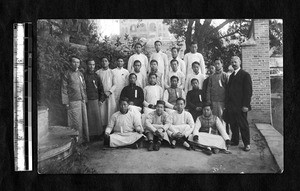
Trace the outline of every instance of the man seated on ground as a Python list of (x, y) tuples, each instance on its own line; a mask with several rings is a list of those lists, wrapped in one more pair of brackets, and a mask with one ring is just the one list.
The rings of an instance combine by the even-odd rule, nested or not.
[(169, 115), (164, 111), (165, 102), (161, 100), (158, 100), (156, 104), (156, 110), (150, 113), (146, 116), (145, 125), (145, 133), (148, 139), (149, 143), (148, 151), (154, 151), (152, 150), (158, 151), (163, 140), (165, 140), (170, 143), (168, 136), (166, 132), (171, 124), (171, 120)]
[[(206, 154), (211, 155), (213, 151), (216, 155), (218, 153), (220, 149), (226, 153), (228, 153), (227, 149), (230, 143), (229, 137), (223, 124), (217, 116), (213, 115), (212, 116), (211, 106), (209, 103), (205, 103), (203, 107), (203, 115), (199, 116), (196, 121), (194, 130), (192, 135), (190, 135), (188, 140), (189, 140), (192, 145), (198, 146), (205, 149), (202, 151)], [(219, 131), (221, 135), (218, 134)]]
[(198, 79), (194, 78), (191, 81), (191, 82), (193, 89), (188, 92), (186, 97), (186, 101), (187, 101), (186, 107), (193, 117), (194, 121), (196, 121), (197, 117), (201, 115), (202, 115), (203, 96), (203, 92), (200, 88), (199, 90), (199, 83)]
[(179, 78), (176, 76), (172, 76), (170, 82), (171, 80), (171, 87), (170, 87), (165, 90), (163, 100), (165, 101), (166, 109), (166, 113), (167, 111), (169, 115), (170, 114), (174, 111), (176, 110), (176, 100), (180, 97), (184, 99), (186, 98), (185, 93), (182, 88), (179, 88), (178, 85)]
[(144, 103), (143, 101), (144, 109), (144, 114), (146, 115), (151, 112), (155, 110), (155, 105), (157, 101), (162, 99), (163, 91), (162, 87), (158, 85), (157, 84), (157, 74), (154, 73), (150, 73), (149, 76), (149, 85), (147, 85), (144, 89)]
[[(128, 102), (129, 102), (128, 98), (120, 97), (119, 103), (120, 111), (117, 112), (112, 115), (109, 123), (105, 131), (105, 137), (104, 144), (107, 146), (112, 147), (129, 146), (136, 149), (138, 148), (140, 143), (144, 140), (145, 136), (141, 133), (143, 133), (143, 129), (141, 125), (141, 122), (135, 114), (131, 111), (129, 111), (128, 106), (129, 106)], [(113, 131), (115, 131), (111, 134), (109, 134)]]
[(184, 147), (188, 150), (192, 150), (189, 144), (187, 139), (192, 132), (193, 132), (194, 126), (194, 121), (191, 114), (188, 112), (184, 110), (185, 106), (185, 100), (182, 98), (178, 98), (176, 102), (176, 111), (171, 114), (172, 123), (167, 132), (171, 141), (171, 145), (174, 149), (176, 145), (176, 141), (182, 143)]

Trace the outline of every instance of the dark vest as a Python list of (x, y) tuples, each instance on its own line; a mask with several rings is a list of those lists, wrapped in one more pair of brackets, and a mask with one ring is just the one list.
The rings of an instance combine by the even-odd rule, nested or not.
[(174, 88), (167, 88), (168, 94), (169, 92), (169, 97), (168, 102), (173, 105), (177, 104), (176, 103), (176, 100), (180, 97), (182, 97), (183, 90), (180, 88), (172, 89)]
[(211, 115), (211, 117), (207, 118), (202, 115), (198, 117), (200, 118), (199, 119), (201, 123), (201, 129), (200, 127), (199, 132), (204, 132), (209, 133), (209, 129), (211, 128), (211, 134), (219, 135), (218, 134), (218, 130), (216, 124), (217, 116)]

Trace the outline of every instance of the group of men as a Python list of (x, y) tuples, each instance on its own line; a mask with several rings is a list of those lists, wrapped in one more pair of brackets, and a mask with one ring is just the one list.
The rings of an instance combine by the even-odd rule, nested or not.
[[(163, 141), (167, 141), (173, 149), (178, 144), (182, 144), (188, 151), (196, 147), (201, 147), (205, 153), (209, 154), (228, 150), (228, 145), (239, 145), (239, 132), (240, 130), (245, 151), (250, 151), (250, 140), (249, 127), (247, 119), (247, 113), (251, 108), (252, 84), (250, 75), (240, 68), (241, 62), (240, 58), (236, 56), (232, 57), (231, 64), (234, 71), (231, 75), (223, 71), (223, 61), (218, 57), (208, 68), (208, 77), (206, 76), (205, 65), (203, 57), (197, 50), (197, 43), (191, 43), (190, 52), (184, 55), (184, 61), (178, 57), (178, 51), (175, 47), (171, 49), (172, 57), (169, 61), (167, 55), (161, 51), (162, 42), (156, 40), (154, 44), (156, 52), (150, 56), (150, 63), (142, 51), (142, 44), (136, 42), (135, 47), (136, 53), (128, 59), (127, 69), (123, 68), (124, 60), (118, 57), (116, 69), (109, 69), (109, 59), (105, 57), (101, 60), (101, 69), (95, 72), (95, 62), (92, 58), (87, 60), (87, 70), (82, 74), (78, 69), (81, 60), (75, 56), (71, 57), (71, 64), (73, 68), (65, 73), (62, 78), (62, 102), (67, 108), (69, 126), (79, 131), (79, 143), (89, 142), (90, 136), (103, 135), (105, 145), (111, 147), (128, 147), (139, 148), (145, 139), (149, 143), (148, 151), (158, 151)], [(232, 135), (230, 141), (229, 134), (231, 128)]]

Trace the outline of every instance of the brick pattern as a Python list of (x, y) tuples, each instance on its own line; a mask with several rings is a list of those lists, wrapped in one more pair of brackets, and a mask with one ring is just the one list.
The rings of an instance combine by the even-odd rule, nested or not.
[(251, 103), (252, 107), (252, 111), (249, 114), (249, 122), (271, 123), (271, 88), (270, 84), (269, 63), (270, 59), (269, 52), (269, 20), (265, 19), (255, 19), (254, 22), (254, 36), (255, 44), (248, 46), (242, 46), (242, 67), (245, 71), (249, 72), (252, 78), (253, 88), (253, 94)]

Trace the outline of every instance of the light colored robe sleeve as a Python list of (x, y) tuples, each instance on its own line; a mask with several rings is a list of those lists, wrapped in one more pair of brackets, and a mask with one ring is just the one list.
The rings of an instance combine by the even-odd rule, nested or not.
[(153, 119), (154, 117), (153, 113), (150, 113), (146, 115), (145, 125), (146, 129), (147, 129), (152, 132), (155, 132), (157, 129), (152, 125), (153, 123)]
[(199, 135), (199, 131), (201, 127), (201, 123), (199, 117), (197, 117), (195, 125), (193, 132), (193, 136), (198, 135)]
[(117, 86), (116, 87), (117, 82), (116, 84), (116, 79), (113, 75), (113, 73), (114, 72), (110, 71), (113, 79), (112, 78), (113, 83), (112, 81), (112, 86), (109, 91), (113, 94)]
[(133, 65), (134, 59), (133, 61), (133, 56), (130, 56), (129, 61), (128, 59), (127, 71), (128, 69), (129, 73), (132, 73), (133, 69)]
[(184, 90), (182, 92), (182, 98), (186, 100), (186, 94)]
[(133, 125), (135, 130), (140, 131), (139, 133), (142, 133), (144, 131), (142, 126), (141, 123), (141, 119), (140, 119), (133, 113), (132, 112), (133, 121)]
[(185, 84), (184, 89), (187, 93), (189, 90), (188, 89), (189, 85), (191, 78), (190, 80), (190, 75), (188, 75), (185, 81)]
[(205, 63), (204, 59), (202, 55), (200, 55), (200, 64), (201, 72), (204, 76), (206, 72), (205, 71)]
[(186, 71), (185, 75), (187, 76), (188, 72), (187, 74), (188, 70), (188, 57), (186, 53), (184, 56), (184, 60), (186, 67)]
[[(181, 60), (181, 66), (180, 67), (182, 72), (186, 77), (186, 66), (185, 61)], [(184, 83), (183, 82), (183, 84), (184, 84)]]
[(226, 128), (225, 127), (218, 117), (217, 116), (216, 123), (217, 128), (224, 140), (229, 140), (229, 137), (227, 133), (226, 132)]
[(185, 83), (185, 78), (184, 73), (181, 77), (180, 75), (180, 79), (181, 85), (180, 83), (178, 87), (184, 89)]
[(147, 86), (143, 89), (144, 93), (144, 100), (143, 105), (146, 107), (150, 106), (148, 105), (150, 104), (146, 101), (147, 95), (147, 87), (146, 89)]
[(112, 115), (108, 124), (106, 128), (105, 132), (110, 134), (114, 127), (116, 123), (117, 115), (117, 113), (116, 113)]
[(162, 54), (164, 55), (163, 61), (164, 59), (164, 75), (166, 75), (168, 71), (169, 66), (168, 62), (168, 58), (166, 54)]

